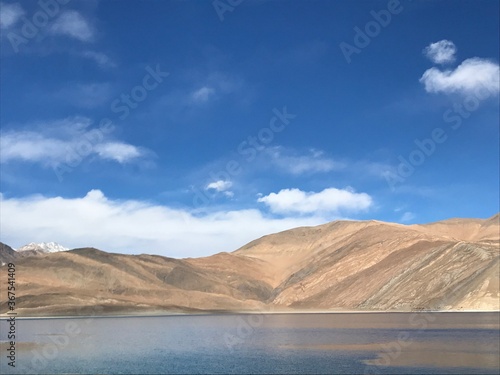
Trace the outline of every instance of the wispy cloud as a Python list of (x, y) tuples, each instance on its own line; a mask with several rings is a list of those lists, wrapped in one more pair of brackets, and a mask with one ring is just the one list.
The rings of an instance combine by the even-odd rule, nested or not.
[(232, 184), (233, 183), (229, 181), (220, 180), (209, 183), (206, 187), (206, 190), (210, 190), (211, 189), (215, 190), (219, 192), (225, 191), (231, 188)]
[(310, 150), (305, 154), (300, 154), (299, 152), (280, 146), (276, 146), (274, 147), (270, 147), (265, 150), (265, 154), (271, 159), (271, 164), (275, 166), (279, 169), (293, 175), (301, 175), (311, 173), (322, 173), (345, 168), (345, 163), (325, 157), (322, 151), (314, 149)]
[(29, 242), (56, 241), (70, 248), (92, 246), (108, 251), (127, 253), (147, 253), (178, 257), (206, 256), (221, 251), (231, 251), (260, 236), (300, 226), (321, 224), (327, 221), (321, 216), (294, 218), (266, 218), (258, 209), (219, 211), (203, 216), (193, 215), (190, 211), (138, 200), (115, 200), (108, 198), (99, 190), (92, 190), (83, 197), (69, 198), (59, 197), (48, 197), (39, 195), (20, 198), (5, 198), (0, 194), (1, 203), (0, 222), (2, 229), (1, 241), (17, 247)]
[(148, 154), (147, 150), (120, 141), (104, 139), (95, 135), (90, 128), (91, 120), (84, 117), (75, 117), (33, 126), (25, 130), (10, 130), (0, 133), (0, 163), (21, 162), (37, 163), (45, 167), (51, 167), (58, 163), (65, 162), (67, 157), (84, 146), (87, 154), (93, 154), (102, 159), (115, 161), (122, 164), (131, 162)]
[(215, 91), (214, 89), (210, 87), (205, 86), (198, 89), (191, 93), (191, 98), (193, 102), (198, 103), (203, 103), (208, 101), (209, 99), (215, 95)]
[(242, 78), (237, 76), (222, 72), (216, 71), (209, 74), (206, 82), (206, 86), (215, 88), (219, 92), (222, 94), (230, 94), (235, 93), (240, 91), (244, 88), (245, 84)]
[(54, 34), (59, 35), (63, 35), (79, 40), (83, 42), (89, 42), (94, 39), (95, 33), (93, 28), (88, 21), (82, 14), (77, 11), (73, 10), (69, 10), (61, 13), (61, 14), (52, 25), (50, 31)]
[(189, 94), (187, 104), (199, 104), (208, 102), (214, 99), (218, 99), (230, 94), (235, 94), (240, 92), (244, 86), (244, 84), (241, 78), (225, 73), (218, 71), (210, 73), (205, 77), (197, 82), (195, 87)]
[(197, 116), (203, 111), (208, 108), (213, 104), (223, 102), (230, 103), (230, 105), (247, 106), (251, 99), (251, 93), (242, 79), (236, 76), (217, 71), (213, 72), (207, 74), (203, 72), (195, 70), (194, 74), (192, 70), (180, 73), (182, 84), (159, 96), (148, 108), (147, 112), (143, 114), (142, 120), (146, 121), (155, 120), (159, 117), (164, 118), (167, 116), (175, 121), (184, 121), (189, 120)]
[(189, 94), (188, 103), (191, 104), (199, 104), (208, 102), (213, 99), (222, 97), (229, 94), (234, 94), (240, 91), (244, 86), (243, 82), (240, 78), (221, 72), (216, 71), (209, 74), (197, 83), (197, 88), (192, 90)]
[(93, 61), (99, 66), (102, 68), (113, 68), (117, 66), (117, 65), (110, 57), (103, 53), (89, 50), (79, 53), (79, 56)]
[(293, 189), (284, 189), (276, 193), (272, 193), (266, 196), (258, 198), (258, 202), (264, 203), (270, 208), (271, 212), (281, 214), (312, 214), (323, 213), (338, 214), (345, 211), (352, 212), (366, 211), (373, 203), (371, 196), (365, 193), (357, 193), (351, 188), (342, 189), (332, 188), (328, 188), (320, 192), (305, 192), (299, 189)]
[(141, 157), (143, 153), (138, 147), (128, 144), (120, 142), (108, 142), (106, 143), (101, 143), (96, 145), (95, 150), (96, 152), (101, 158), (116, 161), (122, 164), (129, 162), (134, 159)]
[(7, 4), (2, 2), (0, 5), (0, 29), (4, 30), (14, 26), (25, 13), (23, 9), (19, 3)]
[(424, 54), (433, 62), (437, 64), (442, 64), (451, 63), (455, 61), (456, 46), (452, 41), (446, 40), (442, 40), (435, 43), (432, 43), (423, 50)]
[(31, 131), (12, 131), (6, 132), (0, 135), (0, 142), (1, 148), (0, 153), (1, 157), (0, 159), (1, 163), (7, 163), (15, 160), (40, 163), (45, 164), (51, 164), (53, 161), (62, 159), (67, 152), (68, 141), (51, 138), (47, 138), (41, 134)]
[(361, 161), (353, 162), (348, 165), (347, 169), (351, 172), (364, 177), (374, 177), (385, 180), (387, 175), (391, 174), (396, 173), (397, 166), (385, 162), (370, 160), (359, 160)]
[(411, 212), (407, 211), (401, 217), (399, 221), (403, 223), (410, 222), (415, 218), (415, 214)]
[(234, 192), (229, 190), (233, 185), (232, 181), (230, 181), (220, 180), (209, 183), (205, 188), (206, 191), (214, 191), (218, 193), (222, 193), (224, 195), (229, 198), (231, 198), (234, 196)]

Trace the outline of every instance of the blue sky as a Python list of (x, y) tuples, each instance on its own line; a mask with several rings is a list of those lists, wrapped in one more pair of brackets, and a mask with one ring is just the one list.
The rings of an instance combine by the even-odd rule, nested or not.
[(499, 1), (212, 1), (67, 1), (15, 2), (1, 1), (1, 154), (1, 240), (15, 248), (29, 242), (56, 241), (68, 247), (93, 246), (109, 251), (162, 254), (177, 257), (197, 256), (232, 250), (261, 235), (304, 225), (315, 225), (338, 219), (381, 220), (408, 224), (429, 222), (454, 217), (489, 217), (499, 212)]

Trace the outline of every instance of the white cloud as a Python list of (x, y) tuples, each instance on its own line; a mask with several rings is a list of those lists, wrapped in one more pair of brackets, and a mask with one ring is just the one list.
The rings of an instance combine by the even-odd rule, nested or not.
[(0, 159), (1, 163), (6, 163), (15, 160), (34, 162), (48, 163), (49, 164), (55, 160), (63, 159), (66, 153), (68, 152), (66, 148), (68, 145), (66, 141), (52, 138), (47, 138), (41, 134), (31, 131), (16, 131), (4, 133), (0, 135)]
[(232, 187), (232, 183), (231, 181), (223, 180), (219, 180), (208, 184), (205, 189), (206, 190), (213, 189), (219, 192), (225, 191)]
[(69, 10), (63, 12), (52, 25), (51, 30), (53, 34), (63, 35), (68, 36), (81, 41), (86, 42), (91, 41), (94, 37), (94, 31), (86, 19), (78, 12), (74, 10)]
[(93, 61), (102, 68), (113, 68), (117, 66), (116, 64), (110, 57), (103, 53), (89, 50), (88, 50), (79, 54), (80, 56), (88, 59)]
[(22, 7), (17, 3), (10, 4), (0, 3), (0, 29), (7, 29), (15, 25), (18, 21), (25, 13)]
[(499, 65), (488, 60), (475, 57), (464, 61), (454, 70), (448, 70), (442, 71), (434, 67), (425, 71), (419, 82), (423, 83), (427, 92), (436, 93), (440, 92), (447, 93), (473, 94), (480, 90), (488, 90), (490, 93), (497, 94), (500, 88), (499, 79)]
[(40, 123), (28, 130), (11, 130), (0, 133), (0, 163), (6, 163), (17, 161), (37, 163), (49, 168), (59, 163), (63, 163), (75, 153), (87, 155), (96, 155), (102, 159), (114, 160), (120, 163), (126, 163), (145, 155), (147, 151), (125, 143), (117, 141), (106, 140), (102, 133), (90, 127), (92, 123), (90, 119), (83, 117), (76, 117), (45, 123)]
[(191, 94), (191, 98), (194, 102), (201, 103), (208, 101), (215, 93), (215, 89), (205, 86), (195, 91)]
[(1, 201), (0, 222), (2, 229), (1, 240), (15, 248), (30, 242), (40, 242), (55, 241), (69, 248), (92, 246), (106, 251), (128, 253), (148, 253), (179, 257), (188, 257), (209, 255), (221, 251), (232, 251), (252, 240), (264, 235), (296, 227), (317, 225), (328, 221), (319, 215), (311, 217), (278, 219), (265, 217), (257, 210), (218, 211), (202, 217), (195, 216), (189, 211), (137, 200), (118, 200), (108, 199), (100, 190), (93, 190), (83, 197), (72, 198), (35, 196), (20, 198), (5, 198), (0, 195)]
[(142, 156), (142, 153), (139, 148), (129, 144), (118, 142), (110, 142), (108, 143), (101, 143), (96, 145), (95, 150), (101, 158), (106, 159), (113, 160), (123, 164)]
[(272, 193), (266, 196), (258, 198), (258, 202), (265, 203), (273, 213), (284, 214), (306, 214), (329, 213), (337, 214), (342, 211), (348, 211), (353, 212), (366, 210), (373, 204), (372, 199), (367, 193), (357, 193), (350, 188), (344, 189), (328, 188), (318, 193), (312, 192), (305, 192), (295, 188), (293, 189), (284, 189), (277, 193)]
[(442, 40), (436, 43), (432, 43), (423, 50), (424, 54), (433, 62), (437, 64), (442, 64), (451, 63), (455, 61), (456, 46), (452, 41), (446, 40)]
[(219, 180), (209, 183), (205, 188), (206, 191), (210, 190), (214, 190), (218, 193), (222, 193), (225, 197), (229, 198), (233, 198), (235, 193), (229, 190), (232, 186), (234, 184), (230, 181), (224, 180)]
[(280, 169), (285, 171), (294, 175), (300, 175), (308, 173), (314, 173), (329, 172), (335, 170), (343, 169), (346, 165), (344, 163), (335, 161), (329, 158), (323, 157), (323, 152), (318, 150), (310, 150), (309, 154), (303, 155), (299, 155), (295, 152), (286, 149), (280, 146), (267, 148), (265, 153), (271, 157), (271, 163)]

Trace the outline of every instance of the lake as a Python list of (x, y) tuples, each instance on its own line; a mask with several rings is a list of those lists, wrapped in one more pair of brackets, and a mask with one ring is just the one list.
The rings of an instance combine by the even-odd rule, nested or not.
[[(16, 324), (16, 368), (8, 367), (8, 345), (1, 343), (0, 374), (68, 374), (188, 374), (192, 373), (229, 374), (269, 373), (284, 374), (365, 374), (498, 373), (500, 366), (500, 313), (420, 313), (350, 313), (177, 315), (171, 316), (17, 319)], [(0, 340), (5, 341), (8, 323), (2, 318)]]

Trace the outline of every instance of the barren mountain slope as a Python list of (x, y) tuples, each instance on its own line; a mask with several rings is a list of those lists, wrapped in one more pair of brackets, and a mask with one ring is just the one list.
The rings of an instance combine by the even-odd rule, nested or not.
[[(90, 248), (20, 258), (16, 258), (16, 310), (22, 315), (127, 313), (160, 311), (253, 310), (299, 309), (310, 310), (384, 310), (463, 309), (499, 310), (499, 224), (497, 216), (486, 220), (453, 219), (431, 224), (410, 226), (374, 221), (337, 221), (315, 227), (298, 228), (260, 238), (231, 253), (221, 253), (202, 258), (175, 259), (158, 256), (112, 254)], [(5, 286), (7, 274), (3, 265), (0, 280)], [(8, 305), (3, 297), (0, 312), (5, 313)]]
[[(300, 228), (261, 238), (236, 251), (237, 254), (265, 260), (277, 270), (275, 281), (279, 281), (279, 285), (274, 284), (273, 304), (310, 309), (314, 308), (331, 309), (341, 308), (354, 309), (439, 309), (472, 308), (499, 309), (498, 280), (498, 238), (499, 226), (496, 217), (486, 220), (451, 220), (426, 226), (407, 226), (374, 221), (366, 222), (335, 222), (313, 228)], [(460, 238), (472, 238), (480, 241), (462, 242)], [(453, 236), (447, 235), (446, 227)]]
[[(273, 280), (272, 287), (277, 287), (291, 275), (296, 272), (302, 269), (308, 264), (317, 260), (321, 253), (326, 249), (335, 246), (340, 243), (348, 242), (352, 240), (358, 231), (370, 226), (377, 225), (376, 221), (363, 222), (349, 221), (336, 221), (330, 223), (314, 227), (305, 227), (297, 228), (266, 236), (253, 241), (234, 252), (235, 254), (265, 261), (270, 265), (269, 271)], [(398, 224), (386, 224), (397, 228)]]
[[(93, 306), (97, 306), (96, 312), (170, 310), (222, 310), (261, 309), (264, 304), (258, 299), (264, 299), (271, 289), (259, 281), (240, 275), (237, 280), (230, 283), (215, 274), (211, 274), (195, 268), (182, 260), (146, 255), (130, 255), (112, 254), (93, 249), (88, 248), (21, 259), (16, 262), (17, 311), (21, 314), (78, 314), (91, 310)], [(6, 281), (6, 271), (1, 274), (2, 286)], [(6, 302), (4, 298), (0, 311), (6, 312)]]
[(11, 262), (16, 259), (17, 255), (17, 253), (9, 246), (5, 244), (0, 242), (0, 264), (5, 263)]

